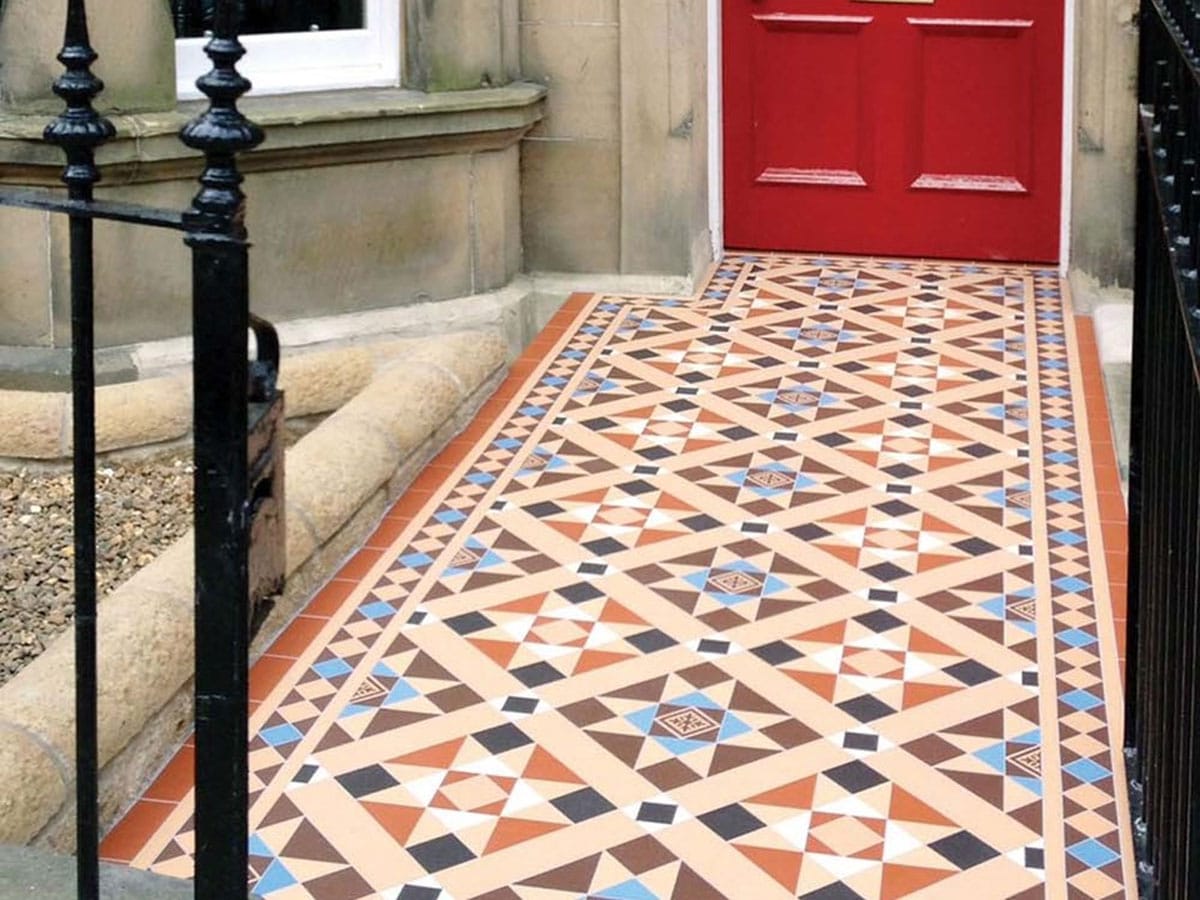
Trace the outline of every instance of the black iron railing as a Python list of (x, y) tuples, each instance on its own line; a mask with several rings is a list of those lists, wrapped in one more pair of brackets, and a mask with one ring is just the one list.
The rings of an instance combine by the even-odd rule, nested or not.
[[(212, 38), (206, 51), (214, 66), (197, 84), (210, 101), (207, 109), (183, 129), (181, 140), (205, 156), (200, 191), (185, 212), (94, 200), (93, 189), (100, 177), (94, 150), (116, 133), (91, 105), (104, 86), (90, 71), (97, 57), (90, 44), (84, 0), (68, 0), (64, 48), (59, 57), (66, 70), (53, 86), (67, 109), (45, 129), (45, 138), (65, 150), (67, 197), (48, 191), (0, 189), (0, 204), (69, 215), (72, 327), (76, 693), (76, 768), (78, 897), (93, 900), (99, 896), (98, 748), (95, 535), (95, 423), (93, 349), (93, 222), (104, 219), (182, 231), (193, 255), (195, 526), (196, 897), (208, 900), (247, 896), (247, 654), (253, 629), (266, 599), (278, 589), (283, 579), (282, 456), (275, 426), (281, 418), (282, 397), (275, 384), (280, 348), (271, 325), (249, 314), (248, 248), (237, 154), (258, 144), (264, 135), (237, 110), (237, 101), (251, 86), (235, 69), (244, 52), (237, 36), (239, 0), (210, 2)], [(249, 330), (256, 335), (258, 360), (249, 361), (246, 349)]]
[(1142, 8), (1133, 392), (1130, 476), (1130, 554), (1127, 662), (1126, 746), (1141, 897), (1169, 900), (1200, 897), (1200, 478), (1200, 298), (1197, 275), (1197, 226), (1200, 222), (1200, 56), (1200, 5), (1190, 0), (1145, 0)]

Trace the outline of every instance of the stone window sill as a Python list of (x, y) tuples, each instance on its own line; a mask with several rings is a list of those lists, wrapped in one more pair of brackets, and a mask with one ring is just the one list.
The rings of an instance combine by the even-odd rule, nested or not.
[[(247, 170), (305, 164), (296, 157), (317, 151), (340, 155), (335, 148), (346, 148), (359, 157), (365, 144), (394, 156), (452, 153), (470, 149), (495, 149), (515, 142), (542, 117), (545, 86), (518, 81), (503, 87), (466, 91), (428, 93), (392, 88), (375, 88), (247, 98), (240, 104), (246, 115), (266, 129), (267, 142), (246, 156)], [(118, 132), (116, 139), (100, 148), (96, 159), (109, 177), (108, 183), (148, 179), (150, 169), (183, 161), (192, 169), (197, 154), (178, 140), (180, 127), (204, 108), (204, 101), (191, 101), (167, 112), (109, 115)], [(38, 169), (62, 166), (62, 151), (41, 141), (46, 116), (0, 114), (0, 181), (41, 182)], [(159, 177), (174, 177), (164, 171)]]

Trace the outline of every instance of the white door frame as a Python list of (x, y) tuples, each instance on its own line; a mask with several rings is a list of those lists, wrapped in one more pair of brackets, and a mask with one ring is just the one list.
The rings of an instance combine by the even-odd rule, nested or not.
[[(709, 229), (714, 260), (719, 260), (724, 252), (723, 151), (722, 0), (707, 0), (708, 32), (708, 170)], [(1065, 274), (1069, 266), (1071, 243), (1071, 220), (1073, 179), (1076, 47), (1076, 0), (1064, 0), (1063, 92), (1062, 173), (1060, 223), (1060, 271)]]

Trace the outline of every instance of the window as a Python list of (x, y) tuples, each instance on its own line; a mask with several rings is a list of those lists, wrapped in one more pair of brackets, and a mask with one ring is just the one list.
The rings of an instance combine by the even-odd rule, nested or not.
[[(400, 79), (400, 0), (245, 0), (241, 38), (248, 51), (238, 69), (253, 82), (255, 94), (292, 92), (370, 86), (396, 86)], [(198, 98), (195, 80), (212, 67), (203, 51), (216, 0), (171, 0), (176, 32), (177, 92), (181, 99)]]

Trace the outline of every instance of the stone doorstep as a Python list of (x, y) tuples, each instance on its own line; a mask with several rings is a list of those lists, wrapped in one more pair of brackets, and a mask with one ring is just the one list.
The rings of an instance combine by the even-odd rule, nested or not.
[[(430, 340), (406, 342), (391, 363), (378, 366), (366, 387), (290, 450), (287, 459), (287, 568), (290, 590), (297, 578), (313, 585), (312, 563), (324, 568), (326, 578), (350, 549), (347, 523), (384, 514), (387, 500), (400, 492), (438, 448), (469, 423), (471, 415), (498, 383), (507, 363), (507, 344), (499, 330), (443, 335)], [(193, 671), (193, 582), (192, 538), (190, 533), (102, 600), (98, 640), (100, 665), (99, 715), (101, 764), (105, 768), (130, 747), (134, 752), (137, 772), (101, 770), (101, 817), (110, 823), (134, 799), (180, 735), (170, 734), (148, 742), (142, 732), (186, 689)], [(69, 853), (73, 848), (70, 801), (74, 732), (73, 690), (74, 660), (72, 635), (66, 632), (0, 690), (0, 843), (33, 843)], [(284, 624), (287, 610), (280, 609), (274, 625)], [(256, 647), (270, 636), (265, 628)]]
[[(74, 858), (28, 847), (0, 845), (0, 900), (76, 900), (76, 863)], [(190, 900), (194, 896), (192, 882), (157, 875), (121, 866), (101, 865), (101, 900)]]
[(1093, 321), (1102, 370), (1122, 485), (1127, 491), (1129, 466), (1133, 322), (1133, 302), (1105, 302), (1093, 307)]

